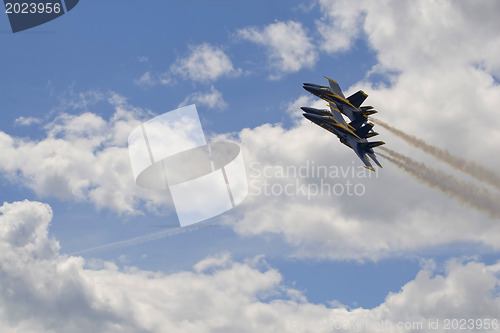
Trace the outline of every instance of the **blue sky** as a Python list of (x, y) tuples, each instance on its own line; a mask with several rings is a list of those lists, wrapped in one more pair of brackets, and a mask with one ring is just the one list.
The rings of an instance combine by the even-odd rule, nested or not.
[[(0, 142), (4, 155), (0, 161), (0, 178), (3, 225), (2, 243), (16, 256), (27, 256), (25, 268), (5, 268), (4, 276), (23, 275), (24, 286), (34, 285), (40, 257), (58, 269), (41, 277), (63, 281), (52, 294), (50, 304), (67, 304), (69, 326), (56, 324), (58, 313), (21, 316), (0, 327), (30, 331), (64, 330), (83, 317), (81, 300), (98, 300), (82, 329), (96, 327), (106, 330), (185, 331), (183, 320), (211, 331), (252, 323), (255, 330), (297, 331), (297, 327), (326, 331), (335, 323), (365, 320), (393, 322), (442, 318), (451, 313), (456, 317), (491, 318), (499, 307), (498, 210), (476, 195), (480, 192), (497, 199), (499, 187), (483, 181), (405, 141), (386, 128), (375, 126), (388, 148), (423, 163), (424, 172), (416, 175), (381, 158), (384, 168), (371, 178), (344, 176), (328, 180), (343, 184), (349, 180), (363, 187), (363, 196), (252, 196), (235, 209), (192, 228), (180, 230), (174, 209), (137, 188), (128, 168), (126, 136), (139, 123), (183, 105), (195, 103), (207, 138), (231, 140), (241, 145), (247, 167), (299, 167), (307, 163), (354, 170), (360, 162), (337, 139), (301, 118), (300, 106), (323, 105), (302, 89), (302, 82), (326, 83), (323, 74), (338, 81), (347, 94), (363, 89), (369, 96), (364, 104), (376, 106), (380, 120), (487, 169), (499, 162), (493, 152), (498, 146), (498, 87), (500, 39), (490, 32), (500, 27), (494, 15), (500, 8), (492, 3), (475, 5), (465, 2), (389, 1), (377, 7), (365, 0), (351, 6), (348, 1), (81, 1), (74, 10), (46, 24), (17, 34), (11, 33), (6, 14), (1, 16)], [(183, 308), (204, 304), (196, 286), (207, 284), (202, 294), (213, 300), (215, 312), (184, 317)], [(17, 253), (23, 229), (33, 231), (32, 242), (46, 246)], [(296, 185), (294, 176), (267, 178), (250, 173), (249, 181)], [(189, 290), (192, 283), (194, 301), (167, 293), (173, 285)], [(219, 298), (245, 299), (232, 307), (234, 323)], [(10, 306), (7, 294), (0, 294), (4, 314), (23, 306), (22, 301)], [(165, 316), (141, 315), (141, 305), (168, 312)], [(77, 281), (78, 297), (66, 299), (70, 281)], [(474, 294), (471, 304), (447, 305)], [(249, 314), (257, 308), (271, 317), (265, 319)], [(321, 178), (297, 179), (307, 185), (320, 183)], [(130, 299), (130, 307), (113, 302), (121, 297)], [(8, 283), (13, 293), (23, 289), (23, 284)], [(145, 290), (129, 291), (134, 283), (144, 285)], [(109, 309), (104, 319), (98, 316), (100, 307)], [(476, 313), (474, 308), (490, 307), (491, 312)], [(178, 276), (187, 276), (184, 287), (176, 280)], [(429, 178), (433, 172), (447, 177)], [(41, 248), (52, 249), (47, 258)], [(404, 304), (415, 305), (406, 311)]]

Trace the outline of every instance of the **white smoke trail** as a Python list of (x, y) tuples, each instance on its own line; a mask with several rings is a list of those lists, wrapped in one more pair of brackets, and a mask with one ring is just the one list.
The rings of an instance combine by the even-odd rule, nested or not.
[(498, 204), (500, 197), (498, 194), (493, 194), (487, 190), (474, 184), (464, 181), (458, 179), (453, 176), (441, 171), (429, 167), (406, 156), (384, 147), (378, 148), (391, 156), (379, 153), (379, 155), (391, 162), (411, 175), (420, 181), (430, 186), (438, 189), (449, 196), (458, 200), (481, 212), (485, 213), (494, 218), (500, 218), (500, 207)]
[(208, 227), (217, 226), (217, 224), (204, 224), (206, 223), (194, 226), (179, 227), (172, 229), (164, 230), (133, 238), (106, 244), (74, 252), (69, 255), (74, 255), (74, 256), (93, 252), (97, 252), (115, 249), (144, 243), (152, 241), (170, 237), (176, 235), (190, 232), (198, 230), (204, 228)]
[(454, 155), (446, 150), (438, 148), (412, 135), (410, 135), (380, 120), (371, 118), (372, 121), (391, 132), (413, 146), (420, 149), (425, 152), (446, 163), (452, 167), (469, 175), (479, 180), (489, 184), (500, 190), (500, 176), (493, 171), (486, 168), (474, 162)]

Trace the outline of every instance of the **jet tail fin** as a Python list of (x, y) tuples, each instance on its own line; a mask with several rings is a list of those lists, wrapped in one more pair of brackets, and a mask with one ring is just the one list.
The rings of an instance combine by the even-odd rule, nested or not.
[(366, 117), (370, 115), (372, 115), (378, 113), (378, 111), (374, 110), (364, 110), (366, 111), (361, 111), (364, 116)]
[(368, 138), (379, 135), (379, 133), (374, 131), (367, 133), (366, 138)]
[(354, 132), (358, 137), (362, 138), (366, 138), (369, 132), (370, 132), (374, 125), (373, 123), (370, 123), (362, 127), (355, 130)]
[(377, 159), (374, 153), (368, 153), (368, 154), (373, 161), (381, 168), (383, 168), (379, 161)]
[(359, 143), (362, 147), (365, 150), (379, 146), (385, 144), (385, 142), (381, 141), (376, 141), (374, 142), (369, 142)]
[(347, 98), (352, 105), (357, 108), (359, 108), (364, 101), (368, 96), (367, 94), (360, 90)]
[(343, 98), (345, 98), (345, 97), (339, 85), (336, 81), (329, 78), (325, 76), (324, 76), (329, 82), (330, 87), (333, 91), (335, 93)]

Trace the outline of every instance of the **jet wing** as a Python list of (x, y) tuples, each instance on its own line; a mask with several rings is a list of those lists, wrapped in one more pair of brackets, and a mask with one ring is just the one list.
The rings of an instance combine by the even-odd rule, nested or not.
[(375, 171), (361, 145), (359, 145), (359, 141), (353, 138), (348, 138), (347, 141), (350, 146), (365, 165), (365, 168)]
[(331, 113), (333, 114), (335, 120), (340, 124), (347, 128), (349, 128), (342, 115), (338, 109), (336, 104), (332, 102), (329, 103)]
[(377, 159), (375, 155), (375, 154), (372, 153), (368, 153), (368, 154), (373, 161), (381, 168), (382, 168), (382, 166), (378, 160)]
[(361, 127), (356, 128), (354, 131), (355, 134), (359, 136), (357, 137), (363, 138), (367, 138), (368, 133), (371, 131), (374, 125), (373, 123), (370, 123)]
[(335, 81), (325, 76), (324, 77), (329, 81), (330, 87), (333, 91), (335, 93), (345, 99), (345, 97), (338, 83)]

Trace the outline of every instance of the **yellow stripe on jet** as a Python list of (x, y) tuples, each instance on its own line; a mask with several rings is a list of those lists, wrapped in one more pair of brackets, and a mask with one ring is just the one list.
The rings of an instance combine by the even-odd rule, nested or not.
[[(338, 98), (348, 104), (352, 107), (356, 109), (348, 100), (339, 95), (334, 95), (337, 96), (338, 96)], [(325, 76), (323, 77), (330, 81), (335, 83), (335, 84), (339, 85), (338, 82)], [(361, 91), (365, 97), (369, 96), (366, 94), (362, 91)]]
[(338, 82), (325, 76), (322, 76), (328, 80), (333, 82), (338, 85)]
[(353, 131), (342, 125), (337, 123), (330, 123), (331, 125), (339, 127), (347, 131), (356, 137), (356, 138), (361, 139), (358, 135), (356, 135)]
[[(352, 107), (352, 108), (357, 109), (357, 108), (352, 105), (347, 99), (341, 97), (340, 95), (334, 94), (335, 95), (330, 95), (332, 96), (339, 100), (340, 100)], [(333, 100), (328, 99), (328, 97), (319, 97), (326, 101), (331, 103), (335, 103), (336, 101), (332, 99)]]

